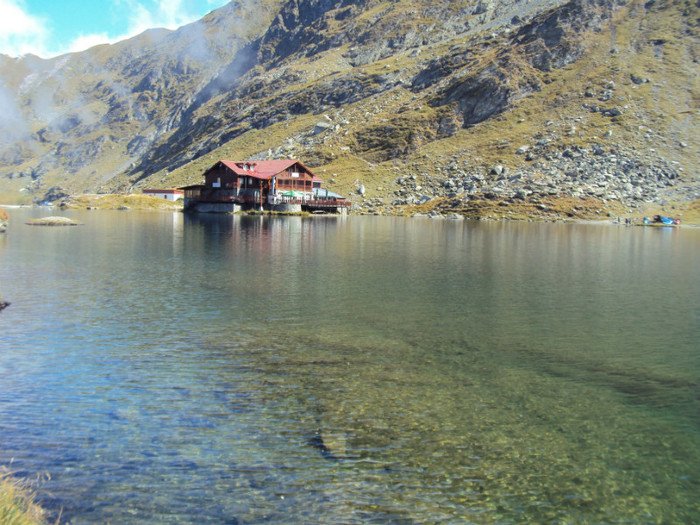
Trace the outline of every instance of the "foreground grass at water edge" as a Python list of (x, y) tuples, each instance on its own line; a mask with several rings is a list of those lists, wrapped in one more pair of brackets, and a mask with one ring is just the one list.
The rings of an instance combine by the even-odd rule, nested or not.
[(39, 525), (47, 523), (44, 517), (44, 512), (39, 506), (35, 504), (33, 495), (27, 486), (21, 482), (12, 478), (7, 472), (0, 471), (0, 524), (5, 525)]

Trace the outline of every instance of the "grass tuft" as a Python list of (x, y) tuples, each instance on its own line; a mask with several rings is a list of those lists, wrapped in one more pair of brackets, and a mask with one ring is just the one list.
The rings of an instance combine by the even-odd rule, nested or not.
[(4, 525), (40, 525), (46, 523), (44, 511), (34, 502), (34, 496), (28, 486), (22, 482), (12, 478), (8, 471), (0, 471), (0, 522)]

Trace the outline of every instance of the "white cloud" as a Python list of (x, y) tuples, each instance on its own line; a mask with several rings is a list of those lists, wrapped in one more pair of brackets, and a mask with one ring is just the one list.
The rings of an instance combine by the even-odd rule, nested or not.
[[(194, 12), (189, 9), (185, 0), (158, 0), (147, 5), (143, 2), (136, 0), (118, 0), (117, 4), (125, 5), (128, 9), (130, 14), (129, 19), (128, 32), (127, 36), (133, 36), (151, 28), (160, 28), (175, 29), (203, 17), (203, 13)], [(223, 5), (224, 2), (218, 1), (218, 6)], [(212, 2), (207, 2), (210, 6)]]
[[(78, 52), (100, 44), (112, 44), (140, 34), (148, 29), (157, 28), (175, 29), (201, 18), (205, 13), (201, 12), (201, 3), (190, 0), (114, 0), (109, 10), (109, 18), (125, 21), (125, 28), (122, 34), (110, 35), (99, 28), (97, 33), (77, 35), (68, 45), (59, 49), (50, 49), (51, 36), (50, 21), (31, 15), (23, 0), (0, 0), (0, 52), (12, 56), (19, 56), (30, 53), (46, 58), (69, 52)], [(212, 10), (225, 4), (228, 0), (206, 0), (207, 9)], [(199, 3), (199, 10), (194, 6)]]
[(13, 56), (17, 56), (29, 53), (33, 53), (41, 56), (45, 55), (48, 32), (46, 21), (42, 19), (29, 14), (21, 0), (0, 0), (0, 52)]
[(119, 38), (114, 39), (110, 39), (106, 33), (81, 35), (71, 42), (66, 52), (77, 52), (85, 50), (95, 46), (107, 43), (113, 43), (119, 41)]
[[(149, 29), (158, 28), (175, 29), (201, 18), (202, 13), (190, 13), (183, 4), (183, 0), (160, 0), (150, 3), (156, 5), (148, 6), (137, 0), (116, 0), (110, 9), (111, 16), (125, 19), (127, 23), (125, 33), (109, 37), (106, 33), (99, 33), (79, 36), (69, 45), (68, 52), (82, 51), (96, 45), (105, 44), (112, 44), (138, 35)], [(220, 6), (227, 2), (219, 0), (215, 2)], [(206, 3), (211, 4), (211, 0)]]
[[(110, 16), (125, 19), (127, 23), (125, 33), (109, 37), (106, 33), (99, 33), (79, 36), (70, 44), (65, 52), (73, 52), (82, 51), (99, 44), (112, 44), (138, 35), (149, 29), (158, 28), (174, 29), (195, 21), (207, 13), (193, 12), (187, 9), (186, 0), (159, 0), (151, 2), (146, 6), (144, 2), (137, 0), (115, 0), (110, 9)], [(225, 5), (229, 0), (207, 0), (208, 11)]]

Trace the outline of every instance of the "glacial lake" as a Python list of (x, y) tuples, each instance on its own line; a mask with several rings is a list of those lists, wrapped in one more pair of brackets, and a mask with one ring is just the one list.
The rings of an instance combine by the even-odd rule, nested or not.
[(309, 217), (187, 216), (177, 213), (122, 211), (62, 212), (84, 224), (76, 227), (25, 226), (28, 218), (60, 213), (52, 209), (10, 209), (10, 227), (0, 238), (0, 294), (13, 304), (0, 314), (0, 464), (33, 483), (40, 504), (64, 524), (199, 523), (203, 524), (520, 523), (700, 523), (700, 228), (662, 229), (591, 224), (508, 223), (377, 217)]

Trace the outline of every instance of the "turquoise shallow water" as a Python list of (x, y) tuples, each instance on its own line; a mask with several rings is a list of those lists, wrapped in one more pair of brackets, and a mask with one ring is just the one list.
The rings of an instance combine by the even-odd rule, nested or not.
[(11, 210), (10, 230), (0, 238), (0, 293), (13, 304), (0, 315), (0, 462), (27, 479), (36, 479), (40, 502), (66, 523), (688, 523), (700, 520), (700, 349), (700, 231), (524, 223), (509, 224), (364, 217), (336, 218), (189, 217), (179, 214), (106, 211), (67, 213), (85, 224), (79, 227), (47, 228), (24, 226), (25, 220), (46, 210)]

